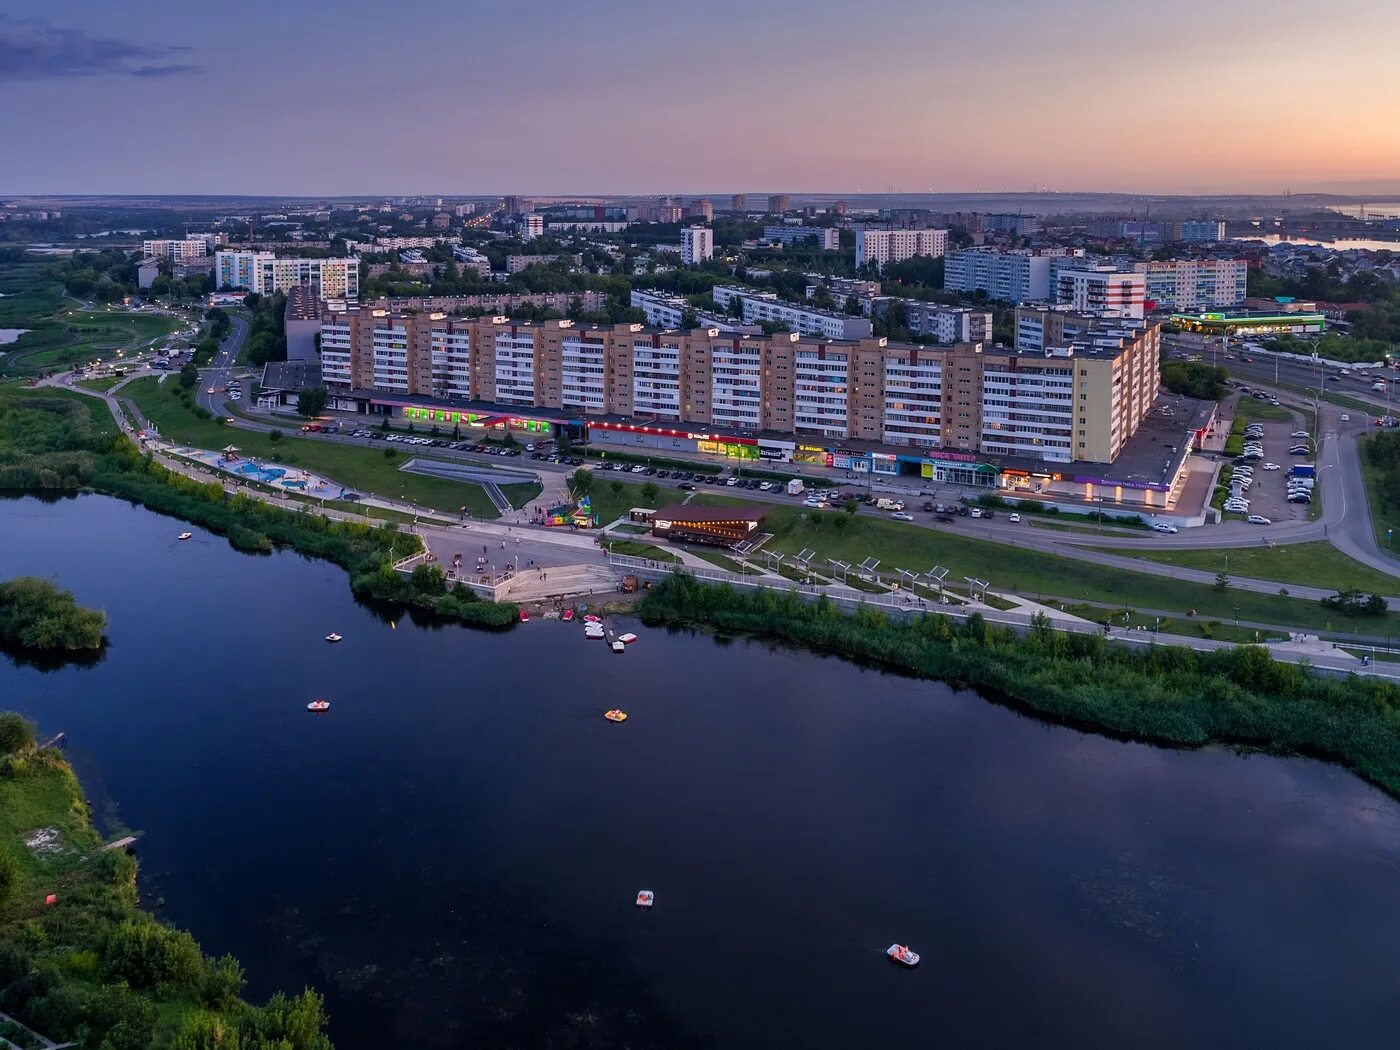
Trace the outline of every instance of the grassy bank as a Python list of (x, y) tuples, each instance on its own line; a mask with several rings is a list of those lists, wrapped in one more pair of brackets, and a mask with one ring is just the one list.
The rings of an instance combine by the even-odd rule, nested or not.
[[(499, 514), (479, 485), (402, 471), (398, 468), (410, 458), (432, 459), (417, 453), (403, 453), (391, 445), (368, 447), (295, 436), (299, 432), (291, 429), (279, 440), (264, 432), (228, 428), (219, 420), (200, 413), (183, 394), (174, 376), (161, 383), (154, 377), (145, 377), (132, 381), (118, 393), (130, 399), (167, 440), (205, 449), (219, 449), (232, 442), (247, 455), (320, 473), (342, 485), (389, 500), (403, 500), (455, 516), (463, 505), (474, 518), (495, 519)], [(505, 486), (506, 496), (518, 507), (538, 493), (538, 485)]]
[(243, 1000), (244, 970), (233, 957), (206, 957), (191, 936), (155, 921), (137, 907), (136, 862), (123, 851), (102, 851), (76, 777), (58, 752), (35, 747), (31, 729), (12, 713), (0, 714), (0, 1009), (47, 1038), (98, 1050), (191, 1050), (217, 1047), (278, 1048), (282, 1050), (330, 1050), (321, 998), (310, 990), (290, 998), (278, 992), (264, 1007), (254, 1007)]
[(1105, 641), (1100, 635), (1063, 634), (1041, 621), (1025, 634), (989, 625), (976, 615), (961, 625), (935, 613), (901, 623), (872, 608), (848, 616), (828, 602), (806, 603), (789, 594), (763, 590), (741, 593), (729, 587), (708, 587), (680, 574), (657, 583), (639, 603), (639, 614), (649, 623), (695, 624), (764, 636), (919, 676), (982, 689), (995, 698), (1065, 723), (1156, 743), (1194, 747), (1216, 744), (1251, 747), (1278, 754), (1313, 756), (1337, 762), (1400, 797), (1400, 687), (1375, 679), (1317, 677), (1304, 668), (1274, 661), (1266, 650), (1252, 645), (1204, 652), (1173, 646), (1134, 648)]
[(447, 594), (429, 573), (409, 580), (393, 569), (395, 563), (421, 550), (417, 537), (399, 532), (391, 522), (377, 528), (361, 522), (336, 522), (311, 512), (294, 512), (273, 507), (245, 494), (228, 495), (221, 484), (200, 482), (171, 472), (118, 435), (107, 417), (108, 429), (93, 428), (92, 413), (107, 413), (103, 404), (70, 392), (66, 397), (12, 396), (8, 390), (0, 399), (0, 489), (20, 490), (88, 488), (123, 498), (225, 535), (234, 547), (254, 553), (285, 547), (335, 563), (346, 570), (356, 595), (419, 607), (470, 625), (501, 629), (515, 623), (516, 607), (479, 601), (467, 590)]
[(1297, 585), (1332, 589), (1355, 588), (1371, 593), (1400, 594), (1400, 577), (1392, 576), (1349, 558), (1324, 540), (1306, 543), (1223, 549), (1144, 549), (1101, 548), (1103, 553), (1146, 560), (1228, 575), (1279, 582), (1284, 587)]
[[(949, 579), (960, 582), (965, 576), (989, 581), (992, 590), (1013, 592), (1036, 600), (1047, 596), (1121, 606), (1128, 595), (1137, 607), (1183, 613), (1193, 610), (1204, 619), (1243, 620), (1318, 630), (1376, 634), (1400, 633), (1400, 613), (1379, 617), (1348, 617), (1308, 600), (1233, 589), (1221, 590), (1211, 585), (1107, 567), (1026, 547), (994, 542), (931, 528), (862, 515), (851, 517), (839, 511), (816, 511), (799, 507), (777, 506), (768, 512), (764, 528), (775, 536), (763, 549), (792, 554), (808, 547), (818, 552), (813, 564), (825, 567), (829, 558), (856, 564), (870, 556), (881, 558), (880, 571), (893, 574), (895, 567), (924, 572), (937, 564), (949, 568)], [(725, 497), (698, 495), (695, 502), (726, 502)]]

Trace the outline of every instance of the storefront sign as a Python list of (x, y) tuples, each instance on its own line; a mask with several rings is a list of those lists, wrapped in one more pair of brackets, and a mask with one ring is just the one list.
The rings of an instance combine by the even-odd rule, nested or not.
[(1072, 479), (1074, 483), (1108, 487), (1165, 492), (1170, 491), (1171, 486), (1167, 484), (1126, 480), (1108, 479), (1099, 477), (1083, 476), (1076, 475)]

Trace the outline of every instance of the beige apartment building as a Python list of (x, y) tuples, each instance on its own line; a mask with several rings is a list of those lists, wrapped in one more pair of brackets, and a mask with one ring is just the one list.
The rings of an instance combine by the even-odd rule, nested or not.
[(687, 331), (631, 324), (591, 325), (562, 320), (523, 322), (499, 316), (474, 318), (367, 308), (325, 313), (322, 318), (322, 377), (333, 392), (361, 391), (397, 397), (484, 403), (502, 408), (554, 410), (569, 417), (643, 421), (650, 425), (683, 424), (729, 435), (780, 434), (830, 443), (859, 441), (898, 448), (1019, 456), (1057, 462), (1111, 462), (1151, 410), (1158, 386), (1158, 327), (1126, 324), (1032, 354), (975, 343), (935, 346), (890, 343), (882, 338), (842, 341), (790, 334), (756, 337), (703, 328)]

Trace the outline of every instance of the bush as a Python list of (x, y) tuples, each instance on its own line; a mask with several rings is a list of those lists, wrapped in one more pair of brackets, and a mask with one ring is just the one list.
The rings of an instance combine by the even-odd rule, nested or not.
[(16, 712), (9, 712), (0, 712), (0, 755), (7, 755), (29, 748), (35, 741), (34, 725)]
[(104, 954), (108, 980), (123, 981), (133, 988), (148, 989), (163, 987), (179, 992), (195, 991), (203, 972), (203, 961), (198, 947), (189, 934), (164, 927), (145, 919), (125, 921), (112, 931)]
[(61, 590), (48, 581), (33, 577), (20, 577), (0, 585), (0, 643), (25, 650), (50, 651), (97, 649), (102, 646), (107, 622), (105, 614), (79, 606), (71, 592)]

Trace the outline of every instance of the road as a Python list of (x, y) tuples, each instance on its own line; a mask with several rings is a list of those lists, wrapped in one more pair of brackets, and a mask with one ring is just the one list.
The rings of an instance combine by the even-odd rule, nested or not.
[(231, 324), (230, 332), (222, 341), (211, 365), (201, 372), (197, 398), (197, 403), (214, 416), (226, 416), (225, 392), (234, 370), (234, 363), (249, 332), (249, 323), (237, 313), (228, 313)]

